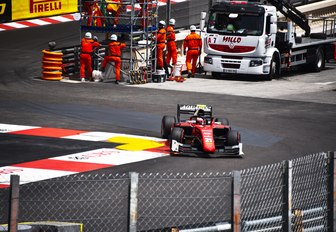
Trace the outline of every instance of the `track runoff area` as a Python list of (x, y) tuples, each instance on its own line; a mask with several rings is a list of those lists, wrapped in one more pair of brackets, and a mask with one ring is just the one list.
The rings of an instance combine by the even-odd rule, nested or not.
[(0, 167), (0, 188), (5, 188), (10, 186), (10, 175), (20, 175), (20, 184), (24, 184), (78, 173), (85, 172), (126, 164), (152, 159), (169, 156), (169, 148), (166, 144), (166, 140), (158, 138), (106, 132), (94, 132), (78, 130), (39, 127), (18, 125), (6, 124), (0, 124), (0, 133), (5, 133), (9, 134), (33, 136), (38, 136), (76, 140), (113, 143), (118, 144), (113, 148), (103, 148), (72, 154), (22, 163)]

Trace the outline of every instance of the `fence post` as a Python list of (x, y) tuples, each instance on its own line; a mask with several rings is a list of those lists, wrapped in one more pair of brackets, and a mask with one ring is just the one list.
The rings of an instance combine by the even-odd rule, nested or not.
[(328, 169), (329, 167), (328, 174), (328, 191), (327, 189), (328, 195), (328, 202), (327, 206), (328, 210), (328, 230), (329, 232), (333, 232), (334, 230), (334, 218), (336, 206), (335, 204), (336, 204), (334, 197), (336, 193), (336, 187), (334, 179), (336, 175), (336, 168), (335, 170), (336, 165), (335, 152), (328, 152)]
[(283, 164), (283, 200), (284, 200), (282, 216), (283, 220), (282, 231), (285, 232), (292, 232), (291, 228), (292, 208), (292, 178), (293, 180), (292, 171), (292, 161), (290, 160), (288, 161), (284, 161)]
[(129, 232), (136, 232), (137, 230), (137, 219), (138, 213), (137, 209), (138, 203), (138, 180), (139, 174), (135, 172), (131, 172), (129, 173), (130, 179), (130, 187), (129, 198), (130, 196), (129, 203)]
[(232, 224), (231, 227), (233, 232), (240, 232), (241, 230), (240, 226), (241, 218), (241, 172), (239, 171), (233, 171), (232, 174), (232, 210), (231, 217), (232, 215), (231, 224)]
[(20, 180), (19, 175), (11, 175), (10, 178), (10, 195), (9, 210), (8, 226), (9, 232), (17, 232), (17, 224), (19, 205), (19, 184)]

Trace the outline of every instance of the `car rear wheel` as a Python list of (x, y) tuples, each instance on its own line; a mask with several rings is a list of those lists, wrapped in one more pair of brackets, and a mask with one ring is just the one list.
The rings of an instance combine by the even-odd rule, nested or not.
[(240, 134), (239, 132), (235, 130), (231, 130), (231, 132), (230, 130), (228, 134), (228, 138), (227, 142), (228, 146), (234, 146), (239, 145), (240, 139)]
[(215, 122), (220, 122), (222, 126), (223, 125), (229, 125), (229, 120), (226, 118), (215, 118)]
[(162, 118), (161, 129), (161, 137), (164, 138), (168, 139), (171, 133), (173, 127), (176, 122), (176, 118), (173, 116), (165, 116)]

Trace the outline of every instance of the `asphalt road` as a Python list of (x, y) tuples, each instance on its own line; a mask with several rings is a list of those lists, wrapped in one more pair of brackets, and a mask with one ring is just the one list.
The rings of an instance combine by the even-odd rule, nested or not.
[[(42, 54), (41, 50), (47, 48), (48, 41), (56, 41), (59, 47), (63, 47), (79, 43), (79, 33), (76, 22), (63, 24), (9, 31), (0, 33), (0, 123), (110, 132), (160, 137), (160, 122), (163, 115), (175, 115), (177, 103), (195, 104), (199, 103), (213, 105), (215, 116), (228, 118), (233, 128), (241, 131), (244, 149), (245, 159), (184, 157), (167, 157), (104, 169), (96, 172), (112, 173), (137, 172), (210, 172), (238, 170), (269, 164), (322, 151), (336, 151), (336, 96), (335, 63), (327, 63), (327, 69), (319, 73), (290, 72), (282, 78), (270, 82), (244, 77), (238, 79), (228, 76), (218, 79), (200, 75), (183, 83), (170, 82), (145, 84), (140, 86), (116, 85), (109, 83), (73, 83), (44, 81), (40, 79)], [(112, 144), (93, 142), (74, 141), (17, 135), (0, 134), (0, 166), (83, 151), (96, 148), (114, 146)]]

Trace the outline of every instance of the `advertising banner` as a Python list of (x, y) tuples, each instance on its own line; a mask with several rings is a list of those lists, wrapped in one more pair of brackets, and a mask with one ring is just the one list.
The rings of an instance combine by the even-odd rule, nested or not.
[(11, 0), (0, 0), (0, 23), (5, 22), (11, 21), (12, 19), (12, 11)]
[(78, 11), (78, 0), (12, 0), (12, 20), (18, 20), (23, 19), (43, 17), (76, 12)]

